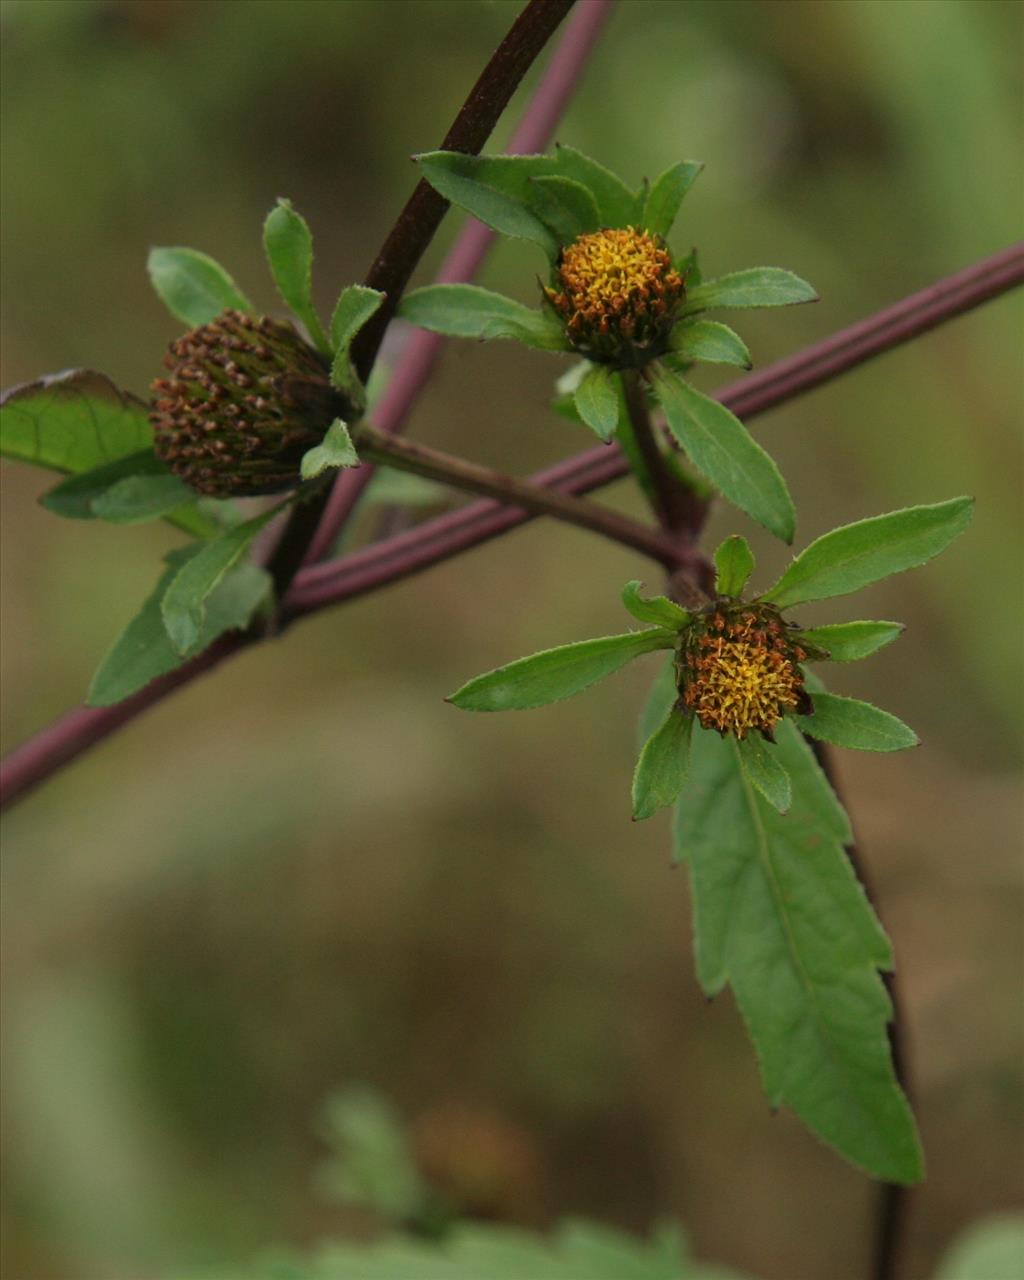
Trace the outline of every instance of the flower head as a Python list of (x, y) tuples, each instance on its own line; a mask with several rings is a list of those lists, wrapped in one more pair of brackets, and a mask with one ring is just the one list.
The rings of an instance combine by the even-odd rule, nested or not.
[(794, 640), (775, 608), (758, 603), (727, 608), (720, 601), (685, 632), (678, 667), (680, 693), (684, 706), (694, 713), (703, 728), (742, 738), (755, 729), (770, 738), (778, 721), (788, 712), (811, 710), (799, 664), (809, 656)]
[(567, 337), (574, 347), (591, 358), (627, 366), (641, 366), (663, 351), (685, 292), (683, 277), (672, 267), (672, 260), (660, 238), (630, 226), (623, 228), (608, 228), (579, 236), (562, 249), (554, 275), (554, 286), (544, 289), (549, 302), (564, 320)]
[(212, 321), (195, 328), (171, 344), (164, 362), (171, 376), (154, 381), (150, 420), (154, 428), (154, 450), (172, 471), (198, 492), (217, 497), (242, 496), (279, 492), (299, 484), (302, 454), (320, 442), (333, 418), (348, 416), (348, 404), (330, 382), (325, 363), (288, 322), (226, 310)]

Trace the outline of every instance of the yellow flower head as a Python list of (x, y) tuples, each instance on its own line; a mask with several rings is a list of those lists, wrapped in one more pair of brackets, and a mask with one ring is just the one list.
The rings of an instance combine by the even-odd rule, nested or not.
[(683, 277), (673, 269), (671, 259), (659, 237), (629, 227), (620, 229), (605, 229), (580, 236), (562, 250), (554, 286), (545, 290), (548, 300), (565, 322), (567, 337), (581, 352), (593, 358), (635, 367), (646, 362), (662, 352), (684, 291)]

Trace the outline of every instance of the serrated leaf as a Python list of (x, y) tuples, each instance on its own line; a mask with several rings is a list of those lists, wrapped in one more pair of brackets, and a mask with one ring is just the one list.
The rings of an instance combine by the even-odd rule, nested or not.
[(311, 232), (304, 218), (295, 210), (287, 199), (279, 198), (276, 205), (267, 216), (263, 230), (264, 248), (273, 279), (284, 302), (304, 324), (314, 345), (326, 354), (330, 354), (330, 348), (312, 301), (312, 278), (313, 246)]
[(814, 712), (810, 715), (795, 716), (794, 719), (804, 733), (831, 744), (858, 750), (885, 752), (905, 749), (920, 744), (917, 735), (897, 717), (869, 703), (852, 698), (817, 691), (813, 696)]
[(556, 144), (556, 160), (558, 172), (583, 184), (594, 195), (603, 226), (624, 227), (636, 221), (637, 213), (637, 202), (635, 193), (616, 175), (599, 163), (572, 147), (564, 144)]
[(608, 444), (612, 439), (619, 424), (620, 397), (618, 376), (608, 365), (591, 364), (576, 387), (573, 398), (575, 406), (583, 422), (592, 429), (601, 441)]
[(783, 608), (796, 604), (850, 593), (881, 579), (923, 564), (939, 553), (965, 529), (971, 518), (974, 500), (967, 496), (936, 504), (912, 507), (837, 528), (819, 537), (797, 556), (780, 578), (763, 597)]
[(776, 748), (762, 737), (760, 733), (755, 732), (747, 735), (738, 744), (742, 764), (751, 783), (781, 815), (789, 811), (792, 801), (791, 781), (788, 774), (779, 759)]
[(909, 1183), (922, 1177), (922, 1158), (912, 1115), (895, 1078), (885, 1029), (892, 1010), (877, 970), (891, 967), (891, 947), (841, 847), (851, 836), (845, 814), (795, 726), (785, 719), (777, 727), (777, 752), (793, 783), (791, 812), (782, 817), (751, 785), (742, 768), (736, 741), (695, 727), (689, 776), (677, 807), (677, 854), (691, 860), (698, 972), (704, 991), (713, 996), (729, 981), (756, 1049), (764, 1083), (771, 1105), (788, 1104), (824, 1141), (877, 1179)]
[(239, 559), (262, 528), (287, 504), (282, 503), (210, 540), (178, 570), (169, 584), (161, 602), (161, 611), (165, 628), (177, 653), (184, 656), (193, 649), (205, 625), (207, 602), (225, 575)]
[(555, 174), (557, 161), (547, 156), (514, 156), (492, 157), (469, 156), (456, 152), (436, 151), (415, 156), (424, 178), (440, 194), (498, 232), (537, 243), (553, 261), (559, 249), (558, 239), (530, 207), (530, 195), (527, 184), (530, 177)]
[(868, 620), (825, 625), (820, 627), (800, 630), (794, 637), (799, 644), (804, 641), (825, 651), (831, 661), (848, 662), (865, 658), (894, 641), (904, 630), (903, 623)]
[(688, 161), (675, 164), (657, 178), (647, 194), (641, 224), (652, 234), (667, 237), (673, 225), (683, 198), (704, 167), (703, 162)]
[(251, 564), (240, 565), (225, 576), (208, 600), (201, 634), (192, 649), (183, 655), (174, 650), (163, 622), (161, 601), (168, 587), (182, 566), (201, 549), (196, 546), (181, 549), (137, 615), (131, 621), (101, 663), (90, 685), (86, 700), (88, 705), (98, 707), (116, 704), (143, 688), (154, 679), (176, 668), (187, 659), (204, 650), (226, 631), (246, 627), (271, 589), (270, 575), (263, 569)]
[(384, 293), (361, 285), (351, 285), (343, 289), (334, 308), (330, 324), (330, 340), (333, 356), (330, 378), (333, 385), (347, 394), (354, 403), (361, 406), (365, 398), (365, 391), (351, 362), (349, 353), (351, 345), (356, 336), (374, 314), (378, 311), (384, 300)]
[(698, 249), (694, 246), (689, 253), (675, 262), (674, 267), (684, 279), (687, 290), (692, 290), (701, 284), (703, 279), (699, 261)]
[(206, 324), (228, 308), (249, 313), (253, 311), (252, 305), (225, 270), (211, 257), (199, 251), (184, 247), (155, 247), (149, 252), (147, 268), (155, 291), (174, 316), (192, 328)]
[(774, 267), (758, 267), (735, 272), (714, 280), (706, 281), (688, 290), (682, 314), (686, 315), (712, 308), (747, 308), (792, 305), (817, 301), (819, 296), (811, 285), (790, 271)]
[(593, 194), (581, 183), (562, 175), (537, 176), (530, 180), (531, 207), (555, 234), (560, 243), (569, 243), (581, 235), (599, 230), (601, 219)]
[(638, 720), (637, 733), (637, 752), (641, 750), (648, 739), (662, 723), (677, 700), (679, 695), (675, 662), (675, 655), (670, 655), (663, 664), (649, 691)]
[(729, 327), (721, 323), (704, 319), (687, 319), (676, 325), (669, 339), (670, 350), (678, 359), (689, 362), (723, 363), (748, 369), (752, 367), (750, 353), (742, 339)]
[(509, 338), (536, 349), (555, 351), (570, 349), (563, 330), (552, 316), (482, 287), (465, 284), (441, 284), (423, 287), (408, 294), (399, 306), (398, 314), (410, 322), (428, 330), (452, 336), (478, 339)]
[(157, 459), (151, 450), (145, 450), (92, 470), (68, 478), (40, 498), (40, 504), (53, 513), (67, 518), (84, 519), (99, 519), (114, 523), (133, 524), (163, 517), (195, 501), (195, 494)]
[(543, 651), (496, 669), (471, 680), (447, 700), (464, 710), (491, 711), (534, 708), (570, 697), (617, 670), (637, 656), (654, 650), (674, 647), (676, 634), (661, 628), (582, 641)]
[(328, 469), (347, 468), (359, 466), (360, 460), (346, 424), (340, 419), (335, 419), (328, 429), (321, 443), (307, 451), (302, 457), (300, 465), (300, 472), (302, 480), (310, 480)]
[(745, 538), (740, 535), (731, 535), (718, 546), (714, 553), (714, 562), (716, 569), (716, 591), (719, 595), (735, 597), (740, 596), (755, 566), (754, 556)]
[(687, 772), (693, 717), (673, 707), (660, 726), (648, 739), (642, 749), (635, 768), (632, 785), (632, 810), (634, 820), (646, 819), (662, 808), (675, 802), (683, 786)]
[(662, 364), (654, 364), (653, 370), (654, 385), (671, 432), (694, 464), (726, 498), (786, 543), (791, 542), (794, 534), (795, 512), (787, 487), (774, 461), (754, 440), (743, 425), (724, 405), (704, 395)]
[(682, 607), (664, 595), (647, 598), (641, 596), (640, 589), (644, 584), (639, 580), (632, 580), (623, 587), (621, 594), (622, 603), (637, 621), (670, 629), (678, 629), (688, 624), (690, 616)]

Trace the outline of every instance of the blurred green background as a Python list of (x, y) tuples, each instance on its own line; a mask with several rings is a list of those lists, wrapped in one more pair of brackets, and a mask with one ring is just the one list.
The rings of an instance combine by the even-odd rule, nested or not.
[[(380, 1088), (410, 1123), (430, 1167), (483, 1215), (537, 1226), (574, 1212), (642, 1230), (659, 1215), (686, 1222), (699, 1253), (771, 1280), (851, 1280), (864, 1274), (874, 1189), (783, 1114), (770, 1116), (731, 996), (706, 1006), (693, 977), (685, 873), (669, 870), (668, 819), (629, 823), (634, 720), (656, 657), (568, 704), (519, 716), (471, 718), (441, 702), (466, 677), (537, 648), (623, 628), (619, 586), (651, 567), (576, 530), (539, 523), (414, 579), (311, 620), (162, 704), (25, 801), (7, 820), (3, 871), (5, 1274), (11, 1280), (128, 1280), (243, 1259), (275, 1241), (300, 1244), (366, 1226), (316, 1195), (317, 1113), (331, 1091), (358, 1081)], [(3, 384), (80, 364), (144, 392), (176, 327), (149, 290), (143, 266), (149, 244), (195, 244), (223, 261), (258, 305), (277, 306), (260, 251), (260, 221), (277, 195), (289, 195), (313, 225), (321, 309), (364, 270), (415, 178), (408, 155), (437, 145), (467, 89), (520, 6), (505, 0), (8, 0), (3, 5)], [(1024, 1197), (1021, 1055), (1020, 558), (1021, 304), (1004, 298), (756, 422), (788, 477), (801, 515), (798, 545), (845, 520), (968, 491), (979, 498), (974, 526), (938, 563), (812, 615), (903, 618), (909, 633), (890, 651), (832, 678), (837, 690), (879, 701), (917, 727), (925, 747), (895, 758), (843, 755), (842, 782), (898, 953), (930, 1178), (913, 1199), (904, 1276), (923, 1277), (962, 1224)], [(674, 235), (677, 248), (699, 244), (707, 274), (767, 262), (793, 268), (821, 290), (818, 306), (744, 316), (740, 327), (761, 366), (1001, 247), (1020, 234), (1021, 5), (994, 0), (624, 0), (557, 135), (639, 182), (684, 156), (708, 162)], [(80, 699), (99, 658), (149, 590), (173, 530), (62, 523), (35, 505), (49, 477), (13, 464), (3, 469), (5, 747), (14, 745)], [(522, 473), (589, 444), (546, 406), (559, 361), (506, 344), (453, 344), (410, 426), (422, 439)], [(530, 302), (539, 261), (528, 247), (502, 244), (481, 279)], [(719, 510), (710, 533), (751, 535), (765, 586), (786, 555), (732, 510)], [(418, 278), (425, 281), (461, 221), (450, 215)], [(536, 68), (493, 141), (505, 143)], [(639, 510), (623, 484), (607, 496)]]

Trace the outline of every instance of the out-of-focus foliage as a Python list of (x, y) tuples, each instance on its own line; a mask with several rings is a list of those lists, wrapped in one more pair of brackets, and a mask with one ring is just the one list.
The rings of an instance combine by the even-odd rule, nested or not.
[[(696, 1253), (770, 1280), (862, 1277), (873, 1192), (782, 1114), (770, 1117), (729, 996), (708, 1007), (690, 974), (686, 890), (667, 868), (665, 823), (631, 824), (608, 777), (628, 778), (635, 746), (626, 732), (660, 659), (646, 658), (577, 701), (514, 718), (462, 717), (441, 699), (474, 673), (541, 647), (621, 628), (614, 587), (650, 569), (578, 532), (539, 524), (327, 616), (217, 671), (99, 748), (6, 819), (4, 869), (5, 1272), (24, 1280), (133, 1280), (174, 1270), (225, 1271), (275, 1244), (352, 1236), (367, 1225), (355, 1208), (322, 1205), (308, 1183), (320, 1153), (310, 1117), (338, 1079), (372, 1080), (431, 1143), (433, 1176), (468, 1186), (489, 1154), (483, 1214), (538, 1230), (571, 1213), (641, 1231), (657, 1216), (690, 1223)], [(342, 282), (361, 278), (416, 176), (407, 156), (437, 147), (462, 97), (519, 7), (515, 2), (331, 0), (11, 0), (3, 6), (3, 385), (68, 365), (98, 368), (142, 393), (176, 331), (144, 278), (149, 245), (196, 243), (224, 262), (259, 311), (277, 307), (253, 227), (281, 193), (307, 216), (317, 245), (315, 304), (328, 317)], [(907, 620), (904, 641), (834, 678), (835, 690), (893, 708), (927, 745), (896, 760), (844, 759), (842, 784), (901, 963), (928, 1166), (904, 1259), (909, 1274), (930, 1275), (960, 1225), (1020, 1199), (1019, 800), (1010, 766), (1020, 753), (1018, 571), (1020, 298), (1004, 298), (752, 424), (799, 496), (798, 546), (842, 522), (964, 491), (978, 498), (976, 520), (935, 571), (872, 587), (862, 616)], [(818, 305), (746, 318), (742, 329), (757, 368), (1007, 244), (1019, 232), (1020, 8), (971, 0), (823, 5), (799, 0), (630, 0), (614, 16), (558, 136), (637, 182), (687, 154), (708, 164), (672, 235), (714, 277), (737, 262), (784, 262), (816, 284)], [(108, 643), (152, 587), (153, 562), (181, 537), (155, 524), (134, 531), (57, 521), (34, 502), (53, 479), (12, 464), (3, 470), (5, 745), (12, 745), (79, 700)], [(580, 430), (550, 410), (552, 359), (508, 344), (453, 344), (411, 427), (430, 442), (521, 473), (578, 448)], [(535, 252), (503, 244), (480, 281), (535, 306)], [(707, 543), (738, 532), (750, 537), (767, 583), (789, 556), (723, 507)], [(416, 282), (426, 284), (458, 225), (451, 217)], [(522, 94), (492, 144), (507, 141)]]

